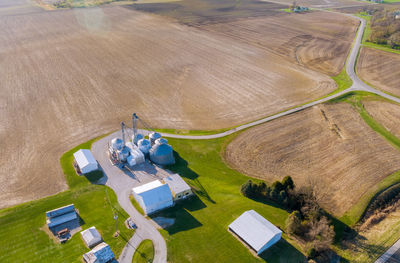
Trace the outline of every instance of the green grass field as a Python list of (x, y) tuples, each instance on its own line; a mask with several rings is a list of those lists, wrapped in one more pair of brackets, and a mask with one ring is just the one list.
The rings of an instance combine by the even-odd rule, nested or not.
[(154, 247), (152, 241), (147, 239), (147, 240), (142, 241), (136, 251), (132, 259), (132, 263), (152, 263), (154, 258)]
[(228, 232), (228, 225), (242, 213), (247, 210), (253, 209), (284, 230), (284, 223), (288, 215), (286, 211), (272, 204), (269, 205), (243, 197), (240, 192), (240, 187), (248, 178), (238, 172), (228, 168), (224, 163), (220, 154), (223, 150), (224, 146), (233, 136), (226, 138), (203, 141), (168, 139), (178, 154), (176, 164), (170, 167), (170, 169), (184, 176), (187, 182), (194, 188), (197, 195), (191, 200), (187, 200), (181, 204), (152, 216), (175, 217), (176, 221), (174, 225), (161, 232), (167, 241), (168, 251), (168, 261), (175, 262), (298, 262), (305, 260), (303, 256), (293, 245), (292, 241), (287, 242), (283, 240), (262, 255), (262, 259), (254, 257), (239, 241)]
[[(66, 177), (70, 189), (59, 194), (13, 207), (0, 210), (0, 262), (81, 262), (83, 254), (89, 251), (85, 246), (78, 233), (64, 244), (56, 244), (42, 229), (45, 225), (45, 212), (58, 207), (73, 203), (78, 210), (83, 223), (82, 230), (96, 225), (105, 242), (109, 244), (116, 256), (120, 254), (126, 243), (132, 235), (133, 231), (126, 228), (123, 222), (128, 216), (120, 207), (113, 191), (107, 187), (98, 185), (94, 185), (89, 181), (95, 181), (100, 177), (99, 173), (94, 173), (88, 178), (76, 175), (72, 165), (72, 153), (81, 148), (89, 148), (94, 139), (73, 149), (62, 156), (60, 162)], [(122, 233), (116, 238), (112, 237), (115, 232), (115, 222), (113, 218), (114, 213), (119, 214), (118, 225), (118, 229)]]

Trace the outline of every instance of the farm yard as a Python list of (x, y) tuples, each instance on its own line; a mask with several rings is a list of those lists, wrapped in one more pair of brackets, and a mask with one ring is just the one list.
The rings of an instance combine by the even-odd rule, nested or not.
[(382, 51), (376, 49), (363, 47), (361, 51), (357, 68), (358, 73), (363, 80), (369, 83), (377, 88), (395, 95), (400, 97), (400, 84), (398, 80), (400, 79), (400, 72), (397, 70), (393, 70), (400, 68), (400, 54)]
[[(321, 73), (297, 65), (273, 51), (226, 36), (176, 22), (169, 18), (138, 12), (129, 7), (111, 5), (103, 8), (61, 10), (46, 12), (20, 1), (21, 8), (0, 10), (0, 21), (5, 26), (1, 29), (0, 46), (0, 70), (2, 77), (0, 104), (0, 146), (2, 150), (0, 180), (0, 207), (5, 207), (56, 193), (67, 188), (63, 175), (57, 164), (59, 156), (70, 147), (88, 139), (112, 131), (116, 125), (134, 111), (143, 113), (143, 118), (149, 121), (153, 127), (210, 130), (230, 127), (269, 115), (323, 96), (335, 90), (336, 86), (331, 78)], [(265, 4), (271, 15), (283, 15), (275, 10), (277, 5)], [(228, 10), (226, 15), (237, 19), (237, 14)], [(335, 32), (342, 32), (340, 25)], [(246, 9), (248, 13), (254, 9)]]
[[(374, 186), (388, 176), (400, 170), (400, 155), (398, 150), (372, 129), (368, 125), (353, 106), (344, 102), (339, 102), (320, 105), (279, 119), (243, 132), (227, 147), (225, 158), (232, 167), (250, 176), (256, 177), (271, 182), (290, 175), (298, 186), (312, 186), (319, 201), (323, 208), (336, 216), (341, 216), (354, 205)], [(379, 107), (385, 107), (384, 103)]]

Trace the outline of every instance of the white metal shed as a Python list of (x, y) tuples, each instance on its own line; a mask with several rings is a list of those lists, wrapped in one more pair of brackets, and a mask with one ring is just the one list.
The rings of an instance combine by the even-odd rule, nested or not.
[(87, 246), (87, 247), (91, 248), (102, 242), (102, 238), (100, 234), (94, 226), (91, 227), (83, 231), (81, 231), (81, 236), (84, 242)]
[(79, 150), (73, 154), (75, 161), (79, 168), (82, 173), (85, 174), (93, 171), (98, 169), (98, 164), (90, 150), (86, 149), (81, 149)]
[(256, 251), (258, 255), (263, 252), (281, 239), (282, 231), (270, 222), (253, 210), (250, 210), (245, 212), (229, 225), (229, 229), (247, 244)]
[(136, 187), (132, 189), (132, 193), (134, 197), (142, 208), (146, 214), (150, 214), (160, 210), (168, 207), (173, 206), (173, 197), (170, 189), (168, 184), (164, 184), (159, 181), (160, 180), (156, 180), (149, 183)]

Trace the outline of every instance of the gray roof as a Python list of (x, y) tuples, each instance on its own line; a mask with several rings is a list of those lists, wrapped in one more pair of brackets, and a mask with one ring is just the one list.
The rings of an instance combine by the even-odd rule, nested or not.
[(90, 251), (83, 256), (88, 263), (106, 263), (111, 261), (114, 257), (114, 255), (109, 245), (103, 242), (98, 245)]
[(277, 235), (281, 235), (282, 231), (267, 220), (263, 217), (253, 210), (250, 210), (245, 212), (229, 225), (229, 229), (230, 229), (249, 245), (257, 252)]
[(178, 193), (182, 193), (183, 192), (191, 189), (189, 185), (177, 174), (172, 174), (167, 177), (163, 178), (164, 182), (168, 184), (172, 192), (176, 194)]
[(102, 242), (102, 238), (100, 234), (94, 226), (91, 227), (83, 231), (81, 231), (81, 235), (83, 240), (87, 246), (91, 248), (92, 247)]

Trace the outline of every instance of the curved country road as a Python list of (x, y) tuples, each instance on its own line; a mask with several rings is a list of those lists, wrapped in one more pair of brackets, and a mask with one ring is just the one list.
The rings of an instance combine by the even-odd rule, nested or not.
[(318, 104), (326, 102), (330, 100), (338, 97), (350, 91), (365, 91), (373, 93), (395, 102), (400, 103), (400, 98), (395, 97), (387, 94), (381, 91), (375, 89), (363, 82), (359, 79), (355, 72), (355, 67), (358, 53), (360, 49), (362, 39), (366, 24), (366, 20), (355, 16), (347, 15), (360, 20), (360, 24), (355, 41), (354, 40), (353, 46), (347, 61), (346, 67), (346, 71), (350, 78), (352, 79), (353, 83), (351, 87), (347, 89), (324, 98), (290, 109), (250, 123), (242, 125), (220, 133), (208, 135), (180, 135), (176, 134), (160, 133), (165, 137), (185, 139), (212, 139), (224, 137), (231, 134), (244, 129), (264, 123), (308, 108)]
[[(107, 143), (111, 138), (116, 136), (117, 132), (104, 138), (93, 144), (92, 151), (102, 167), (106, 175), (105, 184), (113, 189), (117, 195), (118, 201), (123, 209), (127, 212), (136, 224), (138, 228), (124, 249), (119, 259), (119, 262), (126, 263), (130, 263), (133, 255), (138, 245), (145, 239), (152, 239), (155, 250), (155, 254), (154, 263), (165, 263), (167, 259), (167, 249), (165, 241), (154, 224), (143, 216), (134, 208), (129, 199), (129, 194), (133, 186), (133, 180), (124, 174), (119, 168), (112, 166), (106, 154)], [(360, 20), (360, 25), (351, 51), (348, 58), (346, 66), (346, 71), (354, 83), (350, 88), (326, 97), (285, 111), (247, 124), (242, 125), (220, 133), (208, 135), (197, 135), (199, 136), (161, 133), (163, 137), (186, 139), (211, 139), (224, 137), (241, 130), (267, 122), (308, 108), (318, 104), (323, 103), (340, 96), (350, 91), (365, 91), (373, 93), (395, 102), (400, 103), (400, 99), (375, 89), (361, 81), (356, 74), (355, 69), (357, 58), (366, 24), (364, 19), (353, 16), (352, 17)], [(148, 130), (141, 130), (142, 133), (147, 134)]]

